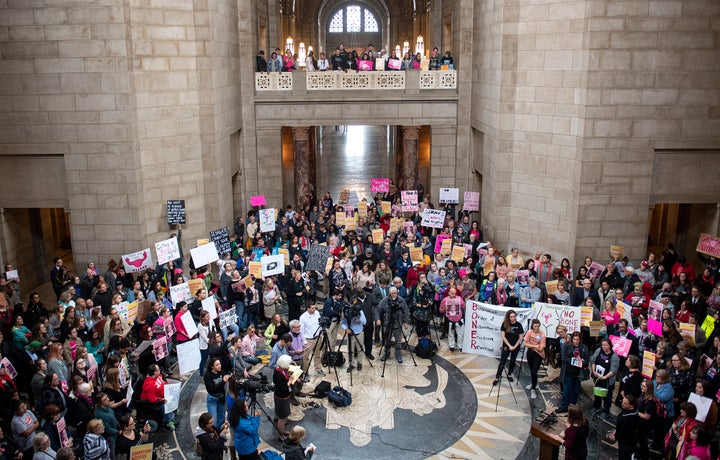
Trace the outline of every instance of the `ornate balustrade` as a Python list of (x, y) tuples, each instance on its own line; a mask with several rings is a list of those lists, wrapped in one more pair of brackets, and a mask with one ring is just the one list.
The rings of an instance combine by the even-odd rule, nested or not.
[(256, 91), (287, 91), (300, 90), (311, 91), (372, 89), (377, 90), (418, 90), (457, 89), (457, 70), (443, 71), (372, 71), (350, 72), (323, 72), (255, 73), (255, 85)]

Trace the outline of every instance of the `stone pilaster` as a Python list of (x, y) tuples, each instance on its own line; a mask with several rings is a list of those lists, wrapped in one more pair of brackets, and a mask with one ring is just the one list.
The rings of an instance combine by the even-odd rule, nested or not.
[(309, 200), (310, 195), (313, 186), (310, 184), (311, 168), (309, 135), (310, 127), (295, 127), (293, 131), (294, 172), (295, 192), (295, 203), (297, 209), (301, 209)]
[(419, 127), (415, 126), (402, 126), (403, 147), (402, 154), (402, 169), (400, 173), (400, 179), (402, 179), (403, 189), (408, 190), (416, 188), (418, 180), (418, 153), (419, 131)]

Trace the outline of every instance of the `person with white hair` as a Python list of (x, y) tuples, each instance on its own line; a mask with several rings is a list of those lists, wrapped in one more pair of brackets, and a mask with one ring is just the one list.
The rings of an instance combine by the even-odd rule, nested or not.
[(292, 359), (288, 354), (283, 354), (277, 360), (277, 364), (273, 372), (275, 417), (277, 420), (277, 428), (282, 434), (279, 442), (283, 442), (285, 438), (289, 433), (285, 429), (287, 418), (290, 414), (290, 397), (291, 395), (289, 383), (290, 376), (289, 369)]

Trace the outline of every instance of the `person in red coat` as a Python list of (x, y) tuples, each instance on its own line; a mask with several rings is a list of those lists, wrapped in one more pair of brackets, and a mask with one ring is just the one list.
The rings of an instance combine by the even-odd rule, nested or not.
[(165, 386), (166, 382), (162, 375), (158, 365), (153, 364), (148, 367), (148, 374), (143, 383), (140, 400), (148, 402), (156, 406), (156, 411), (163, 414), (163, 421), (166, 427), (172, 431), (175, 427), (174, 421), (175, 415), (175, 411), (165, 413), (165, 403), (167, 402), (165, 398)]

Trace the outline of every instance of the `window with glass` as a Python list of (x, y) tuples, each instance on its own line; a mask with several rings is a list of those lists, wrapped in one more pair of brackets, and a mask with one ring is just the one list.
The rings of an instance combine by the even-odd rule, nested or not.
[(375, 16), (372, 11), (357, 5), (348, 5), (336, 11), (330, 22), (328, 30), (331, 33), (340, 33), (347, 32), (351, 33), (370, 32), (379, 32), (379, 27)]

